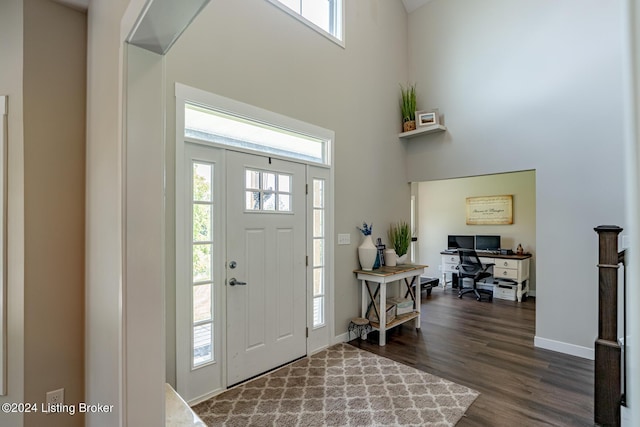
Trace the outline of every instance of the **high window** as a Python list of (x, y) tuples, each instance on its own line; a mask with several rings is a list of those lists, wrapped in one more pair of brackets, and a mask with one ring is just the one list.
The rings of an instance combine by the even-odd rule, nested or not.
[(343, 14), (344, 16), (343, 0), (267, 0), (297, 19), (326, 37), (340, 45), (343, 46), (344, 23)]

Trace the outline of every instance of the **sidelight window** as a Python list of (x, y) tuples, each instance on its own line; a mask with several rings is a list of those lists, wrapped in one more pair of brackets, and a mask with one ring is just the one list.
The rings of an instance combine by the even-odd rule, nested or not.
[(313, 182), (313, 287), (313, 328), (325, 325), (325, 280), (326, 274), (325, 251), (326, 244), (325, 227), (325, 180), (321, 179), (314, 179)]
[(199, 162), (192, 162), (192, 239), (192, 279), (191, 283), (192, 307), (192, 367), (196, 367), (214, 361), (213, 335), (214, 313), (213, 288), (214, 284), (213, 277), (213, 227), (214, 221), (213, 188), (214, 164)]

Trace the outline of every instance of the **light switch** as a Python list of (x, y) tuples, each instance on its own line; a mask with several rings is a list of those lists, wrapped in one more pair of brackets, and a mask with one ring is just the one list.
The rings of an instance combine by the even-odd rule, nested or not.
[(338, 245), (349, 245), (350, 243), (350, 234), (338, 234)]

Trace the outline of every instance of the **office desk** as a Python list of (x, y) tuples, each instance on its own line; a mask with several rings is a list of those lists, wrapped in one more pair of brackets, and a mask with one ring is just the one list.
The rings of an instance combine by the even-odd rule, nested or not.
[[(494, 283), (501, 281), (511, 282), (517, 284), (516, 293), (516, 298), (518, 302), (522, 302), (522, 296), (529, 291), (529, 280), (530, 254), (522, 255), (503, 255), (478, 252), (478, 256), (483, 264), (494, 264), (493, 269), (493, 275)], [(446, 288), (446, 273), (457, 274), (457, 266), (459, 262), (459, 257), (456, 251), (442, 251), (442, 264), (443, 288)]]
[[(372, 329), (379, 331), (379, 345), (382, 346), (386, 345), (386, 331), (391, 328), (414, 319), (416, 329), (420, 329), (420, 302), (416, 297), (416, 293), (413, 289), (420, 289), (420, 275), (423, 274), (426, 265), (403, 264), (393, 267), (384, 266), (380, 268), (370, 271), (358, 270), (354, 270), (358, 280), (360, 280), (362, 285), (362, 301), (361, 312), (363, 318), (368, 318), (369, 311), (373, 309), (378, 316), (379, 322), (371, 322)], [(407, 288), (408, 293), (413, 301), (414, 305), (413, 312), (397, 316), (395, 319), (387, 324), (386, 319), (386, 288), (388, 283), (403, 280)], [(373, 290), (372, 283), (378, 284)]]

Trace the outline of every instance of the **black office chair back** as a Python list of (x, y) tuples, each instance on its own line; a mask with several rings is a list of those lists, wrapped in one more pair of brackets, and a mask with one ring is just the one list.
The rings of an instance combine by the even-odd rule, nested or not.
[(459, 258), (460, 258), (459, 270), (460, 274), (467, 275), (474, 275), (479, 272), (483, 270), (483, 266), (475, 250), (471, 249), (458, 249)]

